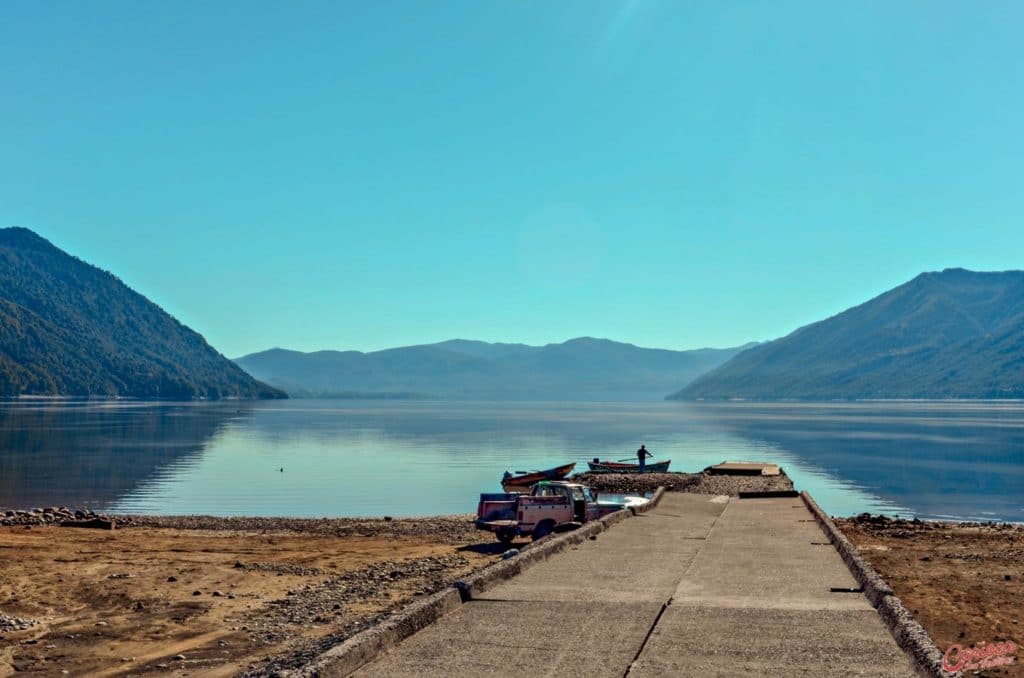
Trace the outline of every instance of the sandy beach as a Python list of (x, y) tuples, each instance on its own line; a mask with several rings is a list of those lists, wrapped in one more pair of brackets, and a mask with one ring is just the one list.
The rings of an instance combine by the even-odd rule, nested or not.
[(240, 674), (269, 675), (282, 666), (294, 666), (319, 648), (359, 631), (392, 608), (449, 584), (453, 579), (500, 557), (491, 535), (473, 529), (468, 516), (389, 520), (327, 520), (188, 518), (135, 518), (135, 525), (111, 531), (44, 526), (0, 527), (0, 624), (15, 619), (32, 625), (0, 634), (0, 675), (180, 675), (224, 676)]

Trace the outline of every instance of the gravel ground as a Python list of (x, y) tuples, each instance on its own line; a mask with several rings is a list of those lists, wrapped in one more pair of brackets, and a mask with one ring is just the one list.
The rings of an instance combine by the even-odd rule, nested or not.
[[(384, 617), (409, 595), (432, 594), (452, 584), (459, 577), (453, 573), (465, 571), (471, 564), (465, 557), (457, 554), (396, 561), (387, 561), (288, 591), (286, 597), (270, 601), (267, 606), (247, 616), (247, 624), (241, 629), (254, 632), (265, 645), (288, 640), (286, 628), (297, 625), (324, 624), (354, 616), (349, 611), (371, 605), (389, 610), (370, 617), (364, 616), (337, 629), (325, 638), (296, 642), (290, 651), (263, 662), (253, 663), (243, 675), (249, 678), (274, 676), (284, 671), (301, 667), (325, 650), (336, 645)], [(396, 600), (393, 591), (405, 583), (404, 598)]]
[(21, 631), (29, 629), (37, 624), (36, 620), (32, 619), (13, 617), (0, 612), (0, 633), (5, 633)]

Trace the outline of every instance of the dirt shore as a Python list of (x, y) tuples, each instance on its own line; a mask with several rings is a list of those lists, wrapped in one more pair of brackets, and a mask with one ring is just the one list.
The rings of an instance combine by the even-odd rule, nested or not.
[(298, 664), (321, 648), (352, 635), (395, 607), (450, 584), (455, 578), (500, 558), (500, 550), (491, 535), (474, 530), (468, 516), (386, 520), (325, 520), (135, 517), (114, 531), (19, 525), (0, 528), (0, 675), (191, 675), (195, 676), (266, 675)]
[[(1024, 647), (1024, 526), (992, 524), (918, 522), (861, 516), (857, 518), (836, 520), (837, 524), (922, 624), (942, 652), (954, 644), (977, 647), (1008, 640)], [(1001, 676), (1024, 676), (1024, 650), (1018, 649), (1012, 666), (990, 668), (970, 675)]]

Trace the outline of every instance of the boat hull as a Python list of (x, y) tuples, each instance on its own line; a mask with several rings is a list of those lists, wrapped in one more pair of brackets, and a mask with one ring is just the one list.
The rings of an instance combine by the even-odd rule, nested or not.
[[(589, 467), (591, 472), (598, 473), (641, 473), (639, 464), (635, 464), (615, 462), (588, 462)], [(664, 473), (668, 471), (671, 460), (651, 463), (646, 464), (643, 472), (648, 473)]]
[(507, 489), (523, 491), (528, 489), (538, 482), (545, 480), (559, 480), (564, 478), (570, 474), (575, 466), (575, 462), (541, 471), (533, 472), (503, 479), (501, 485)]

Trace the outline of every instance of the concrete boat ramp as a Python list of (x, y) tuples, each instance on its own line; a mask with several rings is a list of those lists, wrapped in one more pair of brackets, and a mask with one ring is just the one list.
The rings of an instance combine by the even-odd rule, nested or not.
[(500, 675), (622, 677), (759, 675), (764, 676), (914, 676), (911, 665), (800, 498), (733, 499), (703, 495), (666, 493), (654, 510), (631, 518), (532, 567), (516, 577), (492, 587), (358, 670), (354, 676), (434, 677)]

